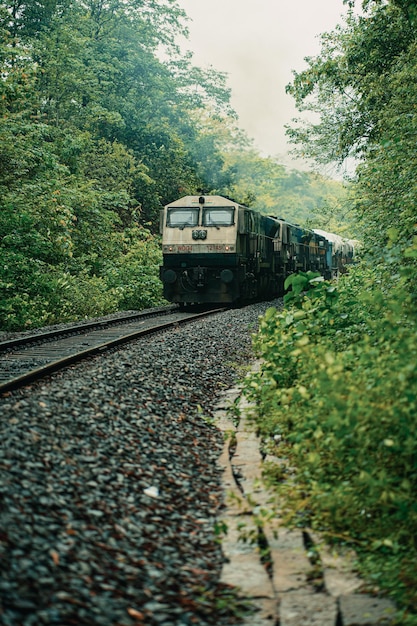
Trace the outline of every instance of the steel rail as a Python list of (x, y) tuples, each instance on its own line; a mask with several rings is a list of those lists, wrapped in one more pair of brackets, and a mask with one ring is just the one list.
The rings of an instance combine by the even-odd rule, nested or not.
[[(56, 360), (47, 363), (34, 369), (29, 370), (23, 374), (0, 383), (0, 395), (15, 390), (38, 380), (52, 373), (56, 372), (85, 359), (103, 353), (108, 350), (132, 341), (141, 337), (145, 336), (179, 325), (185, 324), (220, 312), (225, 310), (225, 307), (197, 313), (184, 313), (185, 317), (157, 324), (144, 329), (140, 329), (126, 334), (122, 334), (116, 338), (107, 341)], [(37, 335), (37, 340), (41, 339), (43, 335)], [(76, 331), (79, 327), (75, 327), (72, 332)]]
[(106, 320), (100, 320), (81, 323), (77, 323), (67, 328), (55, 329), (35, 334), (26, 334), (0, 342), (0, 353), (5, 352), (13, 348), (26, 345), (30, 343), (36, 343), (51, 339), (79, 334), (85, 331), (108, 328), (137, 319), (153, 317), (159, 315), (168, 314), (178, 309), (177, 305), (170, 305), (163, 307), (157, 307), (144, 311), (122, 315), (119, 317)]

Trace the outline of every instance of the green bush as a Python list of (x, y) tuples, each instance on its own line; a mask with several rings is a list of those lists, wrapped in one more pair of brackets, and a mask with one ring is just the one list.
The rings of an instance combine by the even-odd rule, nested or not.
[(109, 265), (106, 274), (106, 279), (109, 287), (118, 291), (119, 297), (119, 308), (123, 310), (136, 309), (141, 309), (163, 304), (162, 286), (159, 276), (159, 267), (162, 262), (161, 246), (158, 238), (154, 237), (150, 232), (143, 228), (132, 228), (126, 230), (124, 234), (126, 250), (125, 254), (120, 255), (116, 262)]
[(280, 452), (296, 472), (295, 479), (282, 482), (279, 488), (288, 520), (296, 524), (308, 524), (327, 533), (331, 538), (351, 542), (359, 549), (366, 574), (391, 591), (397, 601), (417, 612), (417, 573), (415, 567), (417, 552), (417, 504), (415, 496), (417, 485), (417, 332), (414, 308), (401, 280), (394, 285), (388, 282), (382, 270), (354, 268), (337, 287), (310, 274), (291, 277), (289, 281), (293, 288), (286, 301), (292, 307), (279, 311), (270, 308), (261, 320), (259, 333), (255, 338), (255, 348), (262, 361), (260, 373), (251, 376), (247, 384), (247, 393), (258, 402), (258, 428), (267, 440), (280, 434)]
[(159, 241), (144, 229), (135, 228), (125, 232), (120, 238), (121, 244), (118, 256), (113, 255), (111, 259), (101, 258), (95, 264), (101, 268), (101, 275), (91, 272), (92, 257), (73, 259), (64, 264), (53, 265), (11, 250), (3, 250), (3, 275), (0, 281), (0, 329), (9, 331), (29, 329), (56, 323), (72, 321), (98, 316), (122, 310), (134, 309), (139, 310), (164, 303), (162, 295), (162, 286), (159, 279), (160, 249)]

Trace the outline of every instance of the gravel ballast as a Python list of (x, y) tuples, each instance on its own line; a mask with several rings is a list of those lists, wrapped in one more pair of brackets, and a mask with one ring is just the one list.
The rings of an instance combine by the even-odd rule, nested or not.
[(31, 388), (0, 398), (0, 624), (15, 626), (39, 626), (43, 624), (119, 626), (157, 625), (170, 626), (231, 624), (234, 611), (225, 600), (229, 590), (218, 583), (223, 557), (215, 532), (216, 516), (222, 503), (221, 474), (216, 462), (223, 446), (222, 434), (207, 420), (221, 391), (232, 386), (252, 357), (251, 338), (260, 316), (271, 303), (265, 303), (226, 312), (152, 337), (73, 368)]

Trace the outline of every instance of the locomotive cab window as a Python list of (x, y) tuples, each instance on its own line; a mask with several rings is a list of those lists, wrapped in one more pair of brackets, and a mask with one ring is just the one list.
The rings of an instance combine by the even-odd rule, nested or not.
[(209, 227), (212, 226), (216, 227), (225, 226), (234, 226), (234, 214), (235, 210), (234, 207), (216, 207), (210, 208), (208, 207), (203, 209), (203, 226)]
[(198, 225), (199, 212), (199, 208), (173, 208), (168, 210), (167, 215), (167, 226), (173, 228), (178, 228), (182, 229), (186, 227), (194, 227)]

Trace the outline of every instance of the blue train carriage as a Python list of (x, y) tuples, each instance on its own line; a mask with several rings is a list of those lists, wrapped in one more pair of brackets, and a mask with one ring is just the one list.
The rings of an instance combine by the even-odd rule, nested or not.
[(327, 241), (326, 258), (326, 262), (328, 269), (328, 274), (325, 278), (337, 278), (340, 273), (344, 273), (350, 264), (354, 261), (355, 249), (358, 244), (357, 241), (344, 238), (342, 236), (324, 231), (320, 229), (314, 229), (314, 233), (323, 238)]
[(181, 304), (208, 303), (230, 303), (262, 297), (273, 297), (282, 291), (286, 272), (286, 264), (283, 260), (283, 247), (279, 245), (282, 221), (260, 214), (229, 199), (219, 196), (187, 196), (167, 205), (161, 213), (163, 264), (160, 269), (160, 277), (163, 283), (164, 297), (169, 301)]

